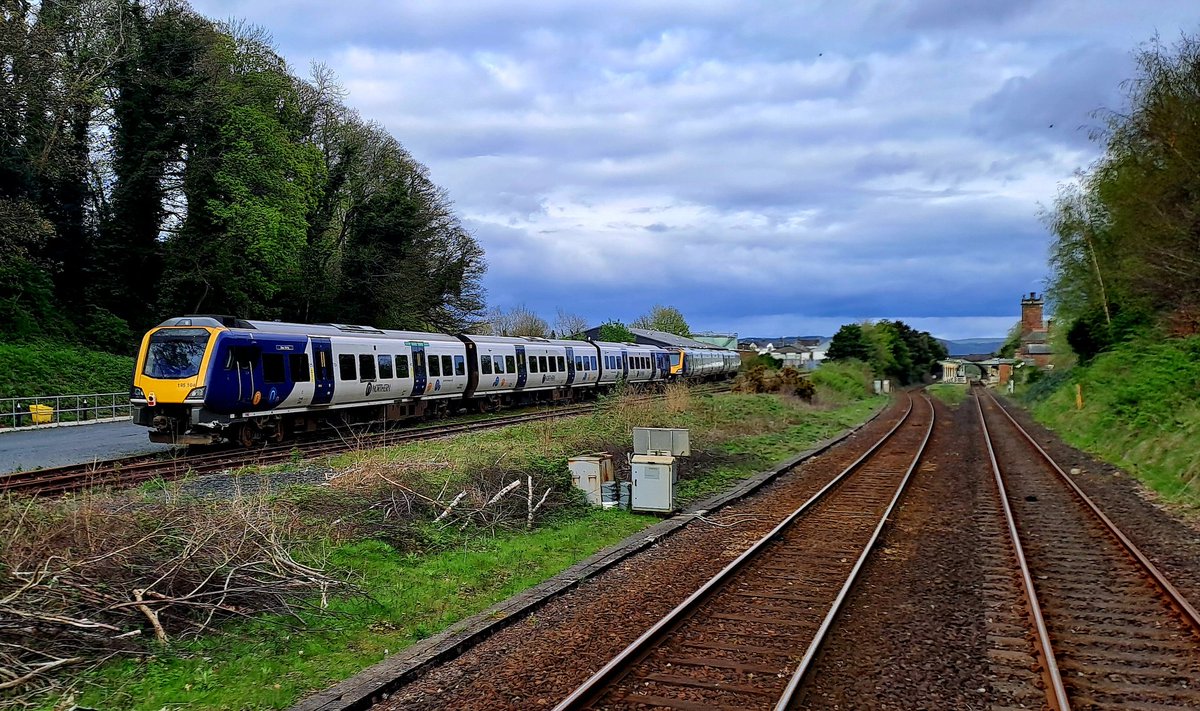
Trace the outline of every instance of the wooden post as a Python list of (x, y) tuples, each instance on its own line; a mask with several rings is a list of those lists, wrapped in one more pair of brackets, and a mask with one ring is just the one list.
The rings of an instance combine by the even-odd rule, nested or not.
[(1083, 401), (1081, 385), (1080, 383), (1076, 383), (1076, 410), (1082, 410), (1083, 406)]

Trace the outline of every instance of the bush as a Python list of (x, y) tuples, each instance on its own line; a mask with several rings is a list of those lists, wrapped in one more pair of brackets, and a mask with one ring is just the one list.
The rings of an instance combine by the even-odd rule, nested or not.
[(825, 362), (810, 375), (811, 382), (824, 399), (835, 402), (857, 400), (872, 394), (872, 376), (868, 366), (861, 361)]

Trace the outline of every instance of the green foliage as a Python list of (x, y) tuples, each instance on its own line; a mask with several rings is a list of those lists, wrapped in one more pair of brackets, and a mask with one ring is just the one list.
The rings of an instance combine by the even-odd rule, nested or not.
[(937, 383), (928, 386), (926, 389), (930, 394), (951, 406), (956, 406), (962, 403), (967, 397), (968, 386), (954, 383)]
[(938, 370), (938, 361), (947, 357), (945, 346), (927, 332), (917, 331), (901, 321), (882, 320), (874, 323), (850, 324), (842, 326), (832, 339), (826, 360), (839, 361), (864, 361), (870, 364), (873, 371), (881, 377), (892, 379), (901, 385), (918, 382)]
[[(1077, 366), (1068, 373), (1054, 372), (1030, 387), (1024, 394), (1038, 420), (1053, 428), (1071, 444), (1091, 452), (1130, 471), (1169, 500), (1200, 506), (1200, 460), (1195, 457), (1195, 443), (1200, 441), (1200, 336), (1180, 339), (1140, 338), (1118, 344), (1096, 356), (1087, 366)], [(1082, 411), (1075, 408), (1075, 384), (1081, 387), (1084, 404)]]
[(1146, 327), (1149, 319), (1143, 312), (1121, 309), (1118, 304), (1113, 303), (1107, 312), (1096, 306), (1090, 307), (1073, 322), (1066, 332), (1066, 341), (1082, 362), (1087, 362), (1106, 349), (1133, 336)]
[(1048, 290), (1060, 322), (1069, 323), (1087, 319), (1075, 338), (1086, 353), (1094, 353), (1120, 338), (1095, 327), (1097, 312), (1114, 319), (1116, 307), (1157, 317), (1181, 334), (1200, 332), (1200, 263), (1194, 258), (1200, 246), (1200, 173), (1194, 168), (1200, 160), (1200, 38), (1184, 35), (1174, 47), (1166, 47), (1156, 38), (1137, 53), (1137, 75), (1126, 82), (1130, 110), (1109, 114), (1104, 156), (1073, 185), (1062, 187), (1053, 207), (1042, 215), (1055, 240), (1051, 248), (1052, 274)]
[(1001, 358), (1014, 358), (1021, 344), (1022, 328), (1022, 323), (1019, 321), (1011, 327), (1004, 342), (996, 355)]
[(661, 331), (684, 337), (690, 337), (691, 331), (681, 311), (674, 307), (659, 305), (654, 305), (647, 314), (640, 317), (632, 323), (632, 327)]
[(829, 402), (851, 402), (868, 396), (873, 392), (872, 375), (868, 365), (860, 361), (831, 362), (827, 360), (810, 375), (810, 380), (817, 389), (818, 397)]
[(741, 371), (747, 371), (760, 366), (765, 369), (770, 370), (780, 370), (783, 366), (783, 360), (775, 358), (768, 354), (758, 354), (753, 357), (748, 359), (744, 359), (740, 367)]
[(871, 351), (863, 331), (862, 324), (844, 324), (833, 336), (826, 354), (827, 359), (833, 361), (839, 361), (856, 360), (865, 362), (871, 359)]
[(36, 342), (26, 344), (0, 343), (0, 397), (25, 397), (47, 395), (80, 394), (108, 392), (127, 392), (131, 385), (134, 360), (129, 356), (119, 356), (90, 350), (76, 346)]
[(599, 328), (598, 335), (596, 340), (619, 343), (635, 343), (636, 337), (622, 322), (613, 320), (603, 323)]
[(460, 330), (482, 312), (483, 251), (454, 214), (449, 199), (392, 136), (346, 109), (343, 92), (327, 69), (315, 68), (311, 84), (292, 75), (264, 32), (241, 23), (217, 24), (193, 12), (186, 3), (103, 0), (96, 2), (19, 3), (0, 20), (0, 64), (11, 70), (0, 81), (6, 99), (0, 103), (0, 333), (6, 341), (53, 337), (123, 353), (142, 330), (178, 312), (224, 312), (246, 317), (369, 323), (384, 327)]

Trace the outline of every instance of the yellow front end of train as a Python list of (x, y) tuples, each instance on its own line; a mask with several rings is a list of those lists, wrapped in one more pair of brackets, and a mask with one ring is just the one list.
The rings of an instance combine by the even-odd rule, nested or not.
[(205, 384), (217, 333), (223, 329), (204, 326), (161, 326), (144, 335), (137, 357), (131, 395), (135, 422), (152, 428), (151, 439), (155, 441), (167, 441), (185, 431), (190, 424), (193, 409), (203, 406), (206, 391)]

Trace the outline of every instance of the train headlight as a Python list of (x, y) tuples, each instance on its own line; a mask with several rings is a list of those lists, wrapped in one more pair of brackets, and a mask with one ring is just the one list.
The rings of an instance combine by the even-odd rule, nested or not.
[(142, 388), (136, 386), (131, 388), (130, 399), (135, 399), (142, 400), (146, 399), (145, 393)]
[(203, 402), (206, 394), (206, 387), (202, 386), (191, 390), (185, 398), (184, 402)]

